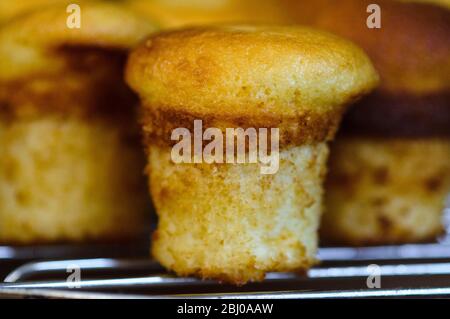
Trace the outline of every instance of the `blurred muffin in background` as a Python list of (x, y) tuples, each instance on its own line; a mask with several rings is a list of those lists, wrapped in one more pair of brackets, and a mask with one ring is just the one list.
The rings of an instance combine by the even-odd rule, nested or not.
[(150, 203), (143, 178), (144, 162), (135, 115), (136, 98), (123, 81), (123, 68), (128, 50), (154, 29), (152, 24), (119, 6), (101, 3), (91, 3), (81, 5), (81, 28), (69, 29), (66, 24), (67, 17), (66, 6), (55, 6), (19, 17), (0, 27), (0, 243), (23, 243), (126, 239), (142, 235)]
[[(241, 26), (200, 27), (163, 33), (153, 36), (131, 53), (126, 72), (127, 83), (141, 96), (143, 115), (142, 120), (148, 154), (148, 170), (151, 193), (159, 219), (158, 227), (152, 238), (152, 253), (161, 264), (180, 275), (195, 275), (205, 278), (213, 278), (238, 284), (264, 279), (265, 272), (305, 270), (315, 263), (318, 229), (322, 206), (322, 184), (325, 173), (328, 150), (327, 142), (333, 138), (342, 114), (349, 104), (375, 87), (379, 79), (368, 58), (359, 48), (348, 41), (327, 33), (308, 28), (253, 26)], [(279, 160), (279, 168), (269, 174), (263, 174), (259, 163), (226, 163), (222, 162), (176, 163), (171, 155), (174, 142), (171, 138), (175, 128), (188, 128), (192, 133), (195, 119), (202, 120), (204, 129), (214, 128), (224, 135), (225, 145), (219, 153), (230, 148), (235, 149), (234, 134), (230, 140), (227, 131), (231, 129), (268, 129), (272, 138), (278, 140), (271, 129), (279, 128), (279, 147), (268, 146)], [(248, 159), (251, 146), (243, 151)]]
[(162, 28), (174, 28), (183, 26), (220, 23), (229, 22), (262, 22), (269, 23), (286, 22), (288, 16), (276, 0), (266, 0), (264, 1), (254, 0), (153, 0), (125, 0), (130, 8), (140, 13), (148, 16), (159, 23)]
[(381, 29), (367, 29), (366, 22), (368, 15), (366, 8), (373, 1), (349, 0), (336, 1), (330, 0), (293, 1), (281, 0), (295, 16), (297, 22), (315, 26), (349, 38), (366, 50), (380, 74), (381, 84), (375, 92), (362, 100), (345, 116), (340, 134), (331, 148), (329, 176), (326, 187), (326, 212), (323, 219), (322, 234), (323, 240), (329, 243), (357, 245), (416, 242), (434, 240), (442, 231), (442, 214), (446, 195), (450, 192), (450, 11), (434, 5), (377, 0), (381, 8)]

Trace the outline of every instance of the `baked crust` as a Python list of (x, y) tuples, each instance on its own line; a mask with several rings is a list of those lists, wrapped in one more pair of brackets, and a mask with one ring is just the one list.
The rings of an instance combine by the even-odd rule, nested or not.
[(67, 15), (65, 6), (56, 5), (18, 17), (0, 28), (0, 112), (4, 116), (13, 116), (32, 115), (51, 112), (88, 114), (95, 113), (111, 114), (131, 112), (123, 109), (135, 105), (135, 98), (123, 81), (123, 65), (128, 50), (154, 29), (153, 25), (144, 18), (140, 17), (118, 5), (94, 2), (81, 4), (82, 20), (82, 27), (78, 29), (69, 29), (66, 24)]
[(130, 86), (140, 95), (144, 109), (144, 129), (151, 136), (159, 136), (166, 140), (168, 130), (174, 127), (190, 127), (192, 118), (200, 118), (213, 123), (215, 127), (236, 127), (242, 124), (258, 125), (258, 127), (279, 127), (285, 142), (292, 140), (296, 143), (328, 140), (333, 136), (342, 114), (348, 105), (374, 88), (378, 78), (369, 60), (361, 50), (349, 42), (330, 34), (303, 27), (231, 26), (219, 26), (161, 33), (150, 38), (130, 54), (125, 77)]

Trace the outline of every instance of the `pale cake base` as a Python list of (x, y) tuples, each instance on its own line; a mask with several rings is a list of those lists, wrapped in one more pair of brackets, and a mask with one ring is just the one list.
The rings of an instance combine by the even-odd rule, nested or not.
[(264, 279), (265, 272), (274, 271), (297, 271), (304, 270), (314, 264), (317, 245), (317, 232), (321, 213), (322, 195), (322, 181), (324, 177), (328, 148), (324, 142), (315, 145), (294, 147), (281, 151), (279, 169), (275, 175), (261, 175), (259, 164), (174, 164), (170, 158), (170, 147), (149, 146), (149, 162), (150, 188), (159, 218), (158, 228), (153, 237), (152, 254), (162, 265), (180, 275), (195, 275), (205, 278), (212, 278), (237, 284)]
[(90, 240), (117, 239), (133, 237), (142, 233), (147, 216), (149, 201), (142, 183), (145, 157), (139, 148), (139, 143), (127, 137), (127, 133), (122, 131), (121, 126), (107, 121), (60, 117), (48, 115), (30, 119), (17, 119), (13, 121), (0, 121), (0, 242), (27, 244), (39, 242), (81, 241)]
[(443, 230), (442, 219), (445, 199), (450, 190), (450, 139), (390, 139), (351, 138), (339, 137), (331, 148), (329, 176), (326, 187), (326, 207), (321, 232), (323, 240), (327, 243), (360, 245), (419, 242), (435, 239)]

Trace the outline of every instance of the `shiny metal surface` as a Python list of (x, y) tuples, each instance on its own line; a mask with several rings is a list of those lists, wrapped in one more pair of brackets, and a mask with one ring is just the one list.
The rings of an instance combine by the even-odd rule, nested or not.
[(431, 298), (442, 297), (440, 298), (450, 297), (450, 288), (446, 287), (444, 288), (405, 289), (379, 290), (365, 290), (343, 291), (317, 292), (293, 292), (271, 293), (236, 294), (208, 295), (192, 297), (194, 298), (207, 299), (320, 299), (365, 298), (390, 298), (413, 297), (426, 297)]
[[(89, 260), (74, 260), (30, 263), (16, 269), (7, 276), (4, 281), (6, 283), (11, 283), (11, 285), (4, 284), (3, 287), (14, 287), (14, 283), (23, 288), (67, 288), (67, 282), (27, 283), (19, 283), (33, 274), (42, 273), (51, 273), (57, 271), (65, 274), (69, 266), (76, 265), (84, 271), (90, 270), (107, 269), (113, 268), (131, 272), (135, 269), (144, 269), (160, 271), (162, 268), (152, 261), (142, 260), (133, 261), (129, 260), (103, 259), (91, 259)], [(117, 285), (179, 284), (194, 283), (205, 285), (208, 284), (214, 284), (217, 282), (210, 280), (203, 280), (187, 277), (178, 277), (173, 275), (156, 273), (145, 277), (101, 280), (93, 280), (80, 282), (81, 287), (105, 287)], [(318, 267), (310, 269), (306, 275), (291, 273), (269, 273), (266, 277), (265, 282), (303, 278), (313, 279), (336, 278), (366, 277), (371, 274), (366, 264), (365, 266), (337, 267)], [(410, 264), (388, 265), (379, 265), (380, 276), (419, 276), (442, 275), (450, 275), (450, 263), (432, 263), (428, 264)]]
[(0, 297), (5, 298), (35, 298), (58, 299), (171, 299), (175, 298), (190, 299), (229, 299), (227, 300), (238, 299), (242, 300), (249, 299), (339, 299), (362, 298), (421, 298), (450, 298), (450, 288), (443, 288), (402, 289), (382, 290), (365, 290), (343, 291), (317, 292), (297, 292), (293, 291), (275, 292), (242, 293), (238, 294), (219, 294), (197, 295), (156, 295), (152, 296), (125, 294), (114, 294), (72, 291), (41, 289), (4, 289), (0, 288)]
[[(450, 262), (388, 265), (379, 265), (380, 275), (384, 283), (390, 280), (400, 280), (399, 286), (392, 289), (369, 289), (365, 287), (366, 279), (371, 274), (367, 266), (316, 267), (310, 270), (305, 274), (285, 273), (269, 273), (263, 283), (247, 285), (248, 291), (240, 291), (241, 288), (224, 286), (212, 280), (202, 280), (194, 278), (185, 278), (163, 273), (154, 273), (141, 277), (97, 279), (84, 279), (77, 283), (74, 289), (74, 283), (64, 280), (26, 281), (34, 275), (40, 275), (43, 270), (45, 275), (66, 273), (66, 268), (74, 264), (80, 266), (83, 271), (116, 269), (131, 275), (134, 270), (149, 269), (160, 272), (160, 267), (152, 261), (146, 260), (87, 259), (83, 260), (72, 260), (30, 263), (18, 268), (7, 276), (5, 283), (0, 284), (0, 297), (71, 298), (169, 298), (173, 297), (192, 298), (227, 298), (231, 299), (266, 298), (284, 299), (295, 298), (307, 299), (314, 298), (383, 298), (423, 296), (430, 297), (450, 297)], [(411, 282), (428, 282), (433, 278), (438, 278), (433, 287), (415, 287)], [(342, 285), (347, 288), (349, 284), (353, 285), (354, 289), (339, 289)], [(284, 288), (290, 286), (289, 290)], [(202, 289), (207, 289), (205, 293)]]
[(55, 272), (60, 272), (65, 273), (67, 269), (74, 265), (85, 271), (104, 270), (132, 271), (136, 270), (157, 271), (163, 271), (162, 267), (152, 260), (141, 259), (143, 260), (124, 260), (108, 258), (97, 258), (95, 259), (83, 259), (73, 260), (51, 261), (36, 262), (28, 263), (17, 268), (4, 278), (4, 282), (18, 282), (27, 279), (27, 276), (39, 274), (51, 274)]
[[(0, 268), (9, 262), (14, 266), (8, 270), (4, 270), (4, 282), (0, 284), (0, 298), (64, 298), (68, 299), (151, 298), (169, 299), (174, 298), (278, 299), (381, 298), (416, 297), (450, 298), (450, 241), (448, 237), (442, 237), (439, 243), (425, 244), (358, 248), (340, 247), (321, 248), (317, 254), (322, 263), (303, 274), (293, 273), (269, 273), (263, 283), (251, 283), (242, 287), (222, 284), (215, 281), (179, 277), (167, 272), (155, 262), (146, 258), (147, 252), (146, 244), (133, 250), (118, 251), (116, 246), (103, 249), (88, 247), (86, 251), (77, 246), (18, 247), (0, 247)], [(371, 274), (368, 265), (377, 264), (382, 285), (380, 289), (369, 289), (366, 280)], [(76, 289), (73, 282), (67, 282), (68, 270), (74, 266), (78, 267), (82, 275), (81, 281), (76, 283)], [(68, 260), (67, 256), (80, 256), (82, 257)], [(89, 258), (92, 255), (106, 258)], [(63, 260), (57, 260), (59, 255)], [(38, 261), (46, 256), (45, 260)]]

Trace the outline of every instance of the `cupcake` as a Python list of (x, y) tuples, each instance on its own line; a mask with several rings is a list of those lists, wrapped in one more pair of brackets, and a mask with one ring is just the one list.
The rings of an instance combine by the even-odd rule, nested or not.
[(123, 81), (123, 68), (128, 50), (154, 29), (151, 24), (118, 6), (95, 3), (81, 6), (81, 28), (69, 28), (66, 23), (68, 16), (65, 6), (57, 6), (19, 17), (0, 27), (0, 243), (24, 244), (126, 239), (142, 235), (147, 218), (149, 200), (145, 188), (144, 168), (145, 158), (141, 149), (139, 129), (136, 123), (136, 98)]
[(297, 21), (319, 27), (349, 38), (363, 47), (371, 58), (380, 75), (381, 83), (378, 89), (355, 105), (344, 118), (340, 133), (331, 148), (329, 176), (326, 187), (326, 211), (321, 232), (323, 240), (328, 243), (357, 245), (419, 242), (435, 240), (443, 230), (442, 216), (446, 197), (450, 190), (450, 12), (443, 8), (427, 4), (405, 3), (390, 1), (378, 1), (382, 14), (381, 29), (368, 29), (366, 25), (367, 14), (364, 10), (371, 1), (341, 1), (315, 0), (298, 3), (290, 10), (297, 15)]
[[(142, 120), (148, 163), (150, 192), (160, 220), (152, 238), (152, 255), (164, 266), (180, 275), (193, 275), (238, 284), (261, 280), (268, 271), (302, 271), (314, 264), (322, 200), (322, 181), (326, 172), (327, 141), (332, 140), (346, 106), (371, 90), (377, 83), (377, 76), (369, 60), (361, 50), (349, 42), (330, 34), (307, 28), (251, 26), (217, 26), (173, 31), (152, 36), (130, 54), (126, 70), (127, 83), (139, 94), (142, 104)], [(213, 142), (222, 145), (215, 150), (212, 161), (207, 148)], [(248, 132), (247, 144), (239, 143), (239, 130)], [(188, 138), (183, 152), (179, 152), (180, 135)], [(250, 141), (252, 136), (258, 141), (258, 157)], [(261, 156), (260, 151), (270, 155), (270, 161)], [(245, 154), (246, 161), (239, 161), (239, 156)], [(198, 141), (202, 136), (199, 130), (203, 132), (204, 143)]]

